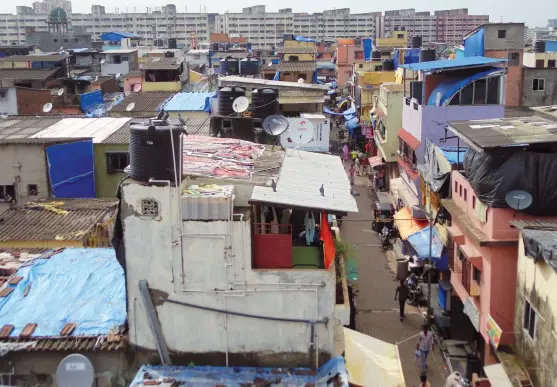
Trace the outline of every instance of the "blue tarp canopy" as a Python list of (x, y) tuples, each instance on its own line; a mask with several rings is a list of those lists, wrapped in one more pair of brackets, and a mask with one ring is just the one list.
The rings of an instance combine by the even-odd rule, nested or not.
[[(407, 240), (411, 244), (420, 260), (423, 260), (429, 258), (430, 228), (430, 225), (410, 235)], [(443, 244), (439, 235), (435, 227), (434, 226), (432, 234), (432, 251), (431, 255), (433, 262), (438, 270), (445, 271), (447, 268), (447, 259), (446, 255), (443, 255)]]
[[(280, 379), (280, 383), (275, 385), (294, 386), (305, 386), (326, 387), (332, 385), (326, 382), (335, 376), (340, 375), (341, 387), (348, 387), (348, 378), (344, 357), (339, 356), (333, 358), (323, 365), (315, 373), (307, 368), (287, 368), (235, 367), (199, 366), (155, 366), (143, 365), (129, 387), (143, 387), (146, 380), (162, 380), (166, 378), (174, 379), (178, 383), (182, 382), (192, 386), (206, 387), (210, 386), (235, 387), (258, 385), (257, 380), (266, 381)], [(154, 379), (145, 379), (147, 375)]]
[(464, 162), (464, 157), (468, 149), (467, 147), (441, 147), (443, 148), (439, 148), (444, 157), (452, 164), (463, 164)]
[(126, 32), (109, 32), (103, 34), (99, 37), (101, 41), (119, 41), (125, 38), (137, 39), (141, 39), (142, 38), (138, 35), (132, 33)]
[(478, 56), (482, 57), (484, 54), (484, 27), (479, 27), (476, 31), (471, 33), (464, 38), (464, 57), (469, 57)]
[(545, 51), (548, 52), (557, 52), (557, 41), (545, 41)]
[(479, 56), (470, 56), (472, 57), (467, 57), (456, 59), (441, 60), (400, 65), (399, 67), (415, 71), (424, 71), (426, 72), (447, 70), (470, 67), (478, 67), (508, 62), (508, 59), (491, 58)]
[(125, 324), (127, 316), (125, 277), (122, 267), (116, 259), (114, 248), (67, 248), (47, 259), (37, 259), (18, 269), (16, 274), (23, 278), (15, 285), (6, 285), (14, 290), (7, 296), (0, 299), (0, 326), (14, 325), (10, 337), (18, 337), (29, 322), (38, 324), (32, 337), (60, 336), (62, 329), (70, 322), (76, 324), (72, 336), (90, 336), (105, 335)]
[(468, 85), (475, 80), (480, 79), (486, 77), (490, 74), (502, 70), (498, 68), (490, 68), (490, 69), (474, 74), (468, 77), (447, 80), (442, 82), (437, 85), (430, 95), (428, 99), (427, 105), (432, 106), (436, 106), (437, 102), (437, 97), (439, 93), (441, 96), (440, 101), (440, 105), (442, 106), (449, 102), (451, 98), (461, 89)]
[(163, 106), (164, 110), (169, 112), (176, 111), (199, 111), (210, 112), (211, 104), (209, 100), (217, 94), (214, 92), (183, 92), (175, 95)]
[(102, 90), (95, 90), (95, 91), (83, 94), (80, 95), (80, 106), (83, 112), (87, 113), (88, 112), (95, 109), (104, 103), (102, 94)]
[(313, 39), (301, 36), (295, 35), (294, 34), (294, 39), (299, 42), (313, 42), (318, 43), (318, 41)]

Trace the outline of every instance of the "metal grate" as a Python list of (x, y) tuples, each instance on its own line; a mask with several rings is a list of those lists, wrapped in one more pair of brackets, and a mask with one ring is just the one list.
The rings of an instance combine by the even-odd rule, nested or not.
[(145, 199), (141, 201), (141, 212), (143, 216), (151, 217), (155, 217), (159, 216), (159, 204), (156, 200), (152, 199)]

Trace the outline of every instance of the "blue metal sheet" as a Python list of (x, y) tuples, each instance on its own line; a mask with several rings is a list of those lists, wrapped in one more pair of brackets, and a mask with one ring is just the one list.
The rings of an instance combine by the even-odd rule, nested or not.
[(459, 147), (461, 148), (453, 147), (441, 147), (440, 150), (444, 157), (452, 164), (463, 164), (465, 155), (468, 149), (467, 147)]
[(366, 38), (362, 39), (362, 44), (364, 56), (364, 60), (366, 61), (370, 61), (372, 57), (371, 52), (372, 54), (372, 39), (370, 38)]
[(440, 105), (442, 106), (449, 102), (451, 98), (460, 90), (472, 82), (479, 79), (487, 77), (490, 74), (501, 70), (497, 68), (490, 68), (489, 70), (483, 71), (472, 75), (472, 76), (444, 82), (438, 84), (432, 92), (429, 97), (427, 104), (429, 106), (436, 106), (437, 102), (437, 95), (440, 94), (441, 96), (440, 101)]
[(166, 111), (201, 111), (210, 112), (210, 99), (215, 96), (214, 92), (183, 92), (175, 95), (162, 107)]
[[(411, 235), (407, 239), (414, 249), (419, 259), (423, 260), (429, 257), (430, 227), (428, 226), (423, 229)], [(433, 227), (432, 238), (432, 249), (431, 256), (436, 268), (442, 271), (446, 270), (448, 265), (446, 254), (443, 254), (443, 250), (444, 246), (436, 229)]]
[(545, 51), (548, 52), (557, 52), (557, 41), (547, 41), (545, 42), (546, 46)]
[(101, 41), (119, 41), (125, 38), (129, 38), (140, 39), (140, 36), (132, 33), (126, 32), (110, 32), (100, 35), (100, 37), (99, 37)]
[(478, 56), (482, 57), (484, 54), (484, 28), (480, 27), (478, 30), (468, 36), (464, 40), (464, 57), (471, 57)]
[(0, 327), (9, 324), (14, 326), (10, 336), (18, 337), (26, 325), (32, 322), (37, 324), (33, 337), (58, 336), (67, 323), (75, 323), (76, 327), (72, 334), (76, 336), (87, 336), (106, 335), (113, 329), (125, 324), (127, 316), (125, 278), (123, 269), (116, 259), (114, 248), (68, 248), (46, 259), (37, 259), (17, 270), (17, 275), (24, 278), (15, 285), (7, 285), (14, 289), (9, 296), (0, 298)]
[(441, 60), (400, 65), (402, 66), (399, 67), (415, 71), (425, 71), (448, 70), (455, 68), (469, 67), (480, 66), (484, 66), (507, 62), (507, 59), (491, 58), (479, 56), (472, 56), (458, 59), (448, 60)]
[(91, 92), (80, 95), (80, 106), (83, 112), (87, 112), (93, 110), (104, 103), (101, 89), (95, 91)]
[(95, 185), (93, 142), (92, 138), (87, 140), (63, 144), (52, 145), (46, 148), (46, 152), (48, 163), (50, 183), (53, 196), (57, 198), (96, 198)]

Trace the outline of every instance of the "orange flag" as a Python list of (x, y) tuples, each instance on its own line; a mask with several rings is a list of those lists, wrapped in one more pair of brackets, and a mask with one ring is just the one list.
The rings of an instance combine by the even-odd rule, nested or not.
[(336, 250), (332, 232), (329, 225), (327, 214), (324, 211), (321, 215), (321, 226), (320, 224), (321, 232), (320, 238), (323, 242), (324, 258), (324, 263), (325, 269), (329, 269), (335, 258)]

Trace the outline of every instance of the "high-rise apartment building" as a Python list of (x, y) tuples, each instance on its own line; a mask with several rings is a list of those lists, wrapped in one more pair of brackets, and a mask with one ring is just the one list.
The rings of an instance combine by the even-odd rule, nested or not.
[(49, 14), (53, 9), (57, 8), (61, 8), (68, 14), (72, 12), (72, 6), (71, 1), (65, 0), (43, 0), (41, 1), (37, 1), (33, 2), (32, 7), (33, 11), (38, 14), (42, 14), (44, 13)]
[(436, 20), (436, 42), (452, 44), (462, 44), (464, 36), (470, 31), (484, 24), (489, 23), (489, 15), (468, 15), (468, 9), (464, 8), (462, 9), (456, 9), (436, 11), (434, 13)]
[(382, 37), (389, 35), (398, 30), (407, 30), (409, 38), (413, 36), (422, 36), (422, 43), (431, 43), (436, 41), (436, 17), (430, 14), (430, 12), (416, 12), (415, 9), (403, 9), (397, 10), (385, 11), (382, 33)]

